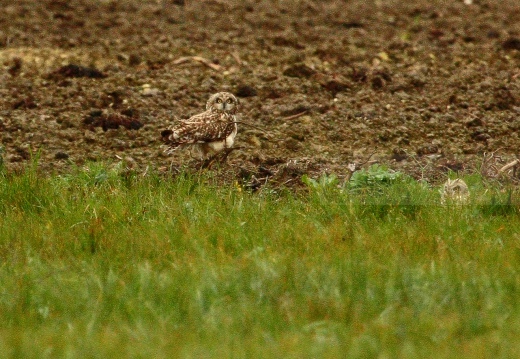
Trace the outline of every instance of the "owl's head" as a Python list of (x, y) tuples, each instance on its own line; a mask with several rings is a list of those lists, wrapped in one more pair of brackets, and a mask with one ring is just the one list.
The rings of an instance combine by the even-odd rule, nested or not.
[(207, 102), (206, 107), (207, 110), (211, 110), (213, 112), (221, 112), (235, 114), (238, 109), (238, 99), (232, 94), (228, 92), (219, 92), (211, 96)]

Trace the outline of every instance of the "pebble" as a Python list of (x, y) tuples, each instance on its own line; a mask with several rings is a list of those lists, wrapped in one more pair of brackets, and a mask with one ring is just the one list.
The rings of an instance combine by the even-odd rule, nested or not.
[(160, 90), (156, 88), (146, 87), (143, 86), (143, 90), (141, 92), (142, 95), (148, 97), (150, 97), (155, 96), (159, 94)]

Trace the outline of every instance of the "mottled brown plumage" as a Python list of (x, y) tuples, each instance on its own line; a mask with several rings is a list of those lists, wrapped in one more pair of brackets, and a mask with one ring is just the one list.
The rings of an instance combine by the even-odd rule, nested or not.
[(226, 92), (220, 92), (211, 96), (207, 102), (205, 112), (195, 115), (190, 118), (179, 123), (168, 130), (162, 132), (162, 137), (167, 146), (167, 153), (171, 153), (176, 150), (187, 146), (194, 147), (201, 153), (202, 157), (206, 156), (210, 152), (219, 152), (233, 146), (235, 137), (237, 133), (236, 114), (238, 110), (238, 101), (233, 94)]

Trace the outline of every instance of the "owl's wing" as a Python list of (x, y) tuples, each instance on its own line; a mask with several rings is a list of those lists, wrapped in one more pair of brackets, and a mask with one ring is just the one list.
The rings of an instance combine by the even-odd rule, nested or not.
[(187, 119), (182, 120), (183, 123), (190, 122), (210, 122), (219, 121), (221, 116), (217, 113), (212, 112), (210, 110), (194, 115)]
[(219, 114), (213, 114), (201, 116), (205, 114), (202, 114), (191, 117), (190, 119), (183, 121), (176, 126), (167, 131), (163, 131), (163, 141), (173, 150), (180, 146), (192, 144), (212, 142), (223, 140), (233, 132), (235, 126), (234, 122), (222, 121)]

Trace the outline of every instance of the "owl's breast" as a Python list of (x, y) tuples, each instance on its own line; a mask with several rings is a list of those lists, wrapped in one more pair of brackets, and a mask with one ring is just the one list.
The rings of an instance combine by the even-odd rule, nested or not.
[(238, 124), (234, 123), (232, 132), (227, 136), (225, 140), (225, 144), (227, 148), (231, 148), (233, 146), (235, 137), (236, 137), (237, 131), (238, 130), (237, 125)]
[(219, 152), (227, 148), (232, 148), (234, 144), (234, 140), (236, 136), (237, 132), (237, 124), (235, 123), (234, 122), (232, 131), (223, 139), (215, 141), (208, 142), (207, 144), (211, 150), (216, 151), (214, 152)]

